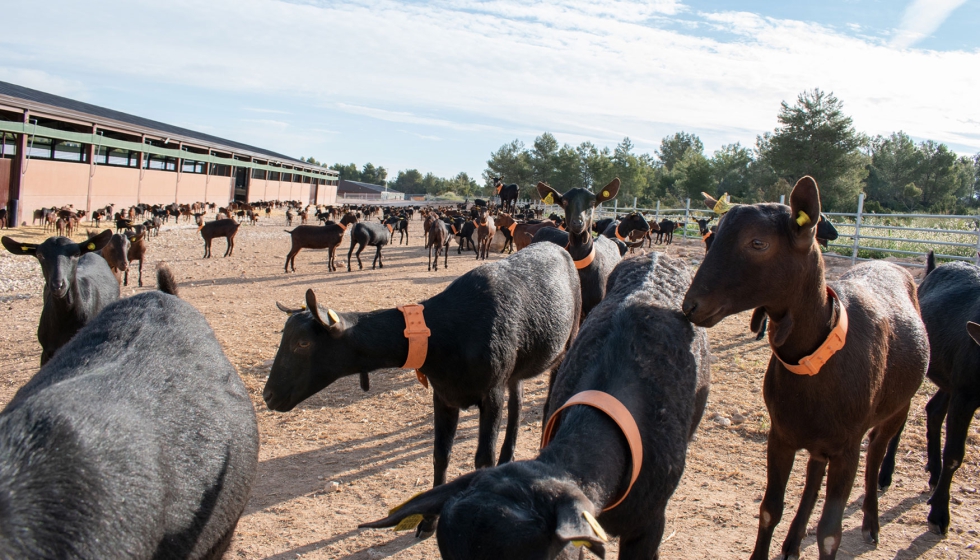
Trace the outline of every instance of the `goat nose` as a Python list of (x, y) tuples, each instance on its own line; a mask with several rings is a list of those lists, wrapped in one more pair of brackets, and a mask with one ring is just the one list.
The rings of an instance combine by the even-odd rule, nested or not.
[(271, 388), (267, 387), (263, 390), (263, 399), (268, 403), (271, 399), (273, 395), (273, 392)]
[(689, 300), (685, 300), (682, 305), (682, 311), (685, 317), (690, 317), (692, 313), (696, 310), (698, 306), (696, 302)]

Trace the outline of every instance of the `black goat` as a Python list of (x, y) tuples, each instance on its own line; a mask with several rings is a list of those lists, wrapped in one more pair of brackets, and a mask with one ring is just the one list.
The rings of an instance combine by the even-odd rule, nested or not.
[(519, 186), (516, 184), (505, 185), (500, 177), (494, 177), (493, 181), (493, 185), (500, 200), (500, 207), (502, 212), (513, 212), (516, 208), (516, 203), (519, 196)]
[[(927, 377), (937, 385), (938, 389), (927, 405), (927, 441), (929, 484), (934, 489), (928, 521), (930, 530), (946, 535), (950, 524), (949, 502), (952, 477), (963, 461), (971, 420), (980, 403), (980, 341), (980, 329), (976, 324), (980, 319), (980, 268), (973, 264), (953, 262), (936, 267), (933, 253), (929, 254), (927, 274), (918, 289), (922, 318), (926, 326), (931, 350)], [(945, 447), (940, 455), (942, 423), (946, 419), (946, 438)]]
[(40, 263), (45, 281), (43, 296), (44, 300), (37, 333), (38, 340), (42, 348), (40, 362), (42, 366), (86, 324), (106, 306), (119, 299), (120, 291), (119, 283), (106, 262), (98, 253), (109, 241), (113, 234), (111, 230), (105, 230), (79, 245), (64, 237), (52, 237), (40, 244), (22, 243), (8, 237), (2, 237), (2, 245), (12, 254), (35, 256)]
[[(611, 221), (601, 232), (601, 235), (611, 239), (616, 239), (625, 243), (635, 231), (644, 235), (651, 231), (651, 225), (639, 212), (633, 212), (620, 219)], [(627, 247), (636, 247), (642, 245), (642, 239), (637, 243), (630, 242)], [(654, 223), (655, 229), (660, 226)]]
[(468, 250), (471, 249), (476, 251), (476, 245), (473, 239), (473, 235), (475, 234), (477, 229), (476, 224), (473, 220), (468, 220), (464, 218), (455, 218), (452, 225), (455, 226), (457, 233), (454, 234), (457, 239), (459, 244), (457, 253), (460, 254), (465, 241)]
[(557, 374), (546, 408), (547, 418), (572, 396), (587, 390), (599, 390), (619, 399), (636, 422), (642, 443), (642, 464), (635, 483), (621, 504), (607, 510), (621, 497), (632, 476), (631, 450), (619, 427), (606, 414), (588, 406), (574, 406), (563, 411), (552, 441), (534, 461), (521, 461), (466, 475), (412, 499), (391, 516), (364, 527), (389, 527), (412, 515), (440, 515), (438, 538), (441, 557), (451, 560), (577, 558), (574, 545), (587, 546), (601, 558), (605, 541), (602, 529), (592, 525), (584, 514), (596, 515), (603, 528), (620, 537), (620, 559), (656, 559), (665, 524), (664, 510), (684, 471), (686, 448), (703, 415), (709, 391), (709, 347), (705, 329), (693, 327), (681, 314), (681, 302), (692, 276), (684, 262), (658, 253), (621, 262), (610, 276), (608, 295), (589, 315)]
[[(426, 361), (417, 371), (432, 383), (435, 421), (434, 486), (444, 484), (460, 408), (480, 407), (479, 436), (475, 467), (492, 467), (505, 398), (505, 387), (509, 393), (506, 434), (498, 462), (502, 464), (513, 459), (520, 418), (523, 381), (556, 367), (578, 330), (581, 303), (579, 282), (572, 260), (565, 251), (550, 244), (537, 244), (508, 258), (483, 265), (457, 278), (445, 290), (423, 303), (425, 321), (430, 331)], [(403, 314), (395, 308), (364, 313), (341, 313), (319, 306), (312, 290), (306, 291), (308, 311), (291, 311), (263, 396), (270, 410), (287, 411), (341, 377), (360, 373), (362, 389), (368, 386), (367, 374), (379, 369), (402, 367), (410, 349), (404, 334), (406, 326)], [(419, 527), (418, 536), (434, 532), (435, 518), (429, 518)]]
[(231, 256), (234, 248), (234, 239), (241, 224), (233, 219), (221, 219), (205, 223), (197, 229), (201, 234), (205, 244), (205, 249), (204, 258), (211, 258), (211, 245), (214, 238), (219, 237), (225, 237), (227, 241), (227, 247), (225, 257)]
[(238, 520), (245, 507), (257, 467), (258, 435), (254, 410), (245, 387), (202, 315), (177, 297), (154, 291), (136, 295), (107, 306), (23, 386), (0, 414), (0, 558), (150, 559), (155, 558), (219, 559), (228, 547)]
[(391, 242), (393, 227), (398, 218), (392, 218), (387, 223), (361, 222), (354, 225), (351, 235), (351, 243), (347, 260), (347, 270), (351, 272), (351, 258), (356, 245), (358, 248), (356, 254), (359, 269), (364, 269), (359, 255), (368, 246), (376, 246), (376, 252), (371, 269), (378, 267), (383, 268), (382, 248)]
[(565, 247), (576, 263), (579, 275), (582, 294), (582, 313), (584, 318), (605, 296), (606, 284), (609, 275), (622, 257), (615, 243), (601, 236), (593, 240), (590, 232), (593, 208), (598, 204), (614, 198), (618, 192), (620, 182), (617, 177), (597, 194), (582, 188), (571, 189), (563, 195), (542, 182), (537, 185), (538, 193), (546, 203), (557, 204), (565, 208), (567, 231), (562, 231), (555, 228), (544, 228), (538, 231), (532, 239), (532, 244), (548, 241)]

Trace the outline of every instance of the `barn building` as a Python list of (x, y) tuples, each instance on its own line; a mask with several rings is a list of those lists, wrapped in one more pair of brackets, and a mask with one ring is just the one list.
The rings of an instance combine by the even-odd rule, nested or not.
[(336, 202), (338, 178), (337, 172), (271, 151), (0, 81), (0, 204), (7, 204), (9, 225), (29, 221), (35, 209), (72, 205), (87, 212), (113, 203), (117, 209), (141, 203), (154, 204), (213, 202), (223, 206), (232, 200), (248, 202), (290, 200), (316, 204), (332, 204)]
[(405, 193), (389, 189), (384, 186), (357, 181), (344, 180), (340, 180), (338, 186), (337, 193), (339, 198), (358, 200), (405, 200)]

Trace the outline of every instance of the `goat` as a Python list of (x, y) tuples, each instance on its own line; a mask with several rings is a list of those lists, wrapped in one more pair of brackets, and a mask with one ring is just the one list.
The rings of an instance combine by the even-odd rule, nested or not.
[(186, 302), (155, 290), (114, 302), (94, 318), (17, 392), (0, 414), (0, 552), (1, 558), (173, 558), (218, 559), (228, 548), (238, 520), (244, 510), (257, 468), (259, 442), (254, 410), (245, 387), (203, 316)]
[(38, 340), (42, 348), (40, 363), (44, 366), (60, 347), (64, 346), (77, 332), (106, 306), (119, 299), (120, 291), (119, 283), (106, 262), (97, 252), (107, 245), (113, 234), (110, 229), (104, 231), (79, 245), (64, 237), (52, 237), (39, 244), (23, 243), (6, 236), (2, 238), (2, 244), (11, 254), (34, 256), (40, 263), (45, 282), (43, 296), (44, 300), (37, 333)]
[(371, 269), (378, 267), (383, 268), (382, 248), (391, 242), (394, 221), (390, 220), (386, 223), (362, 222), (355, 224), (351, 234), (351, 243), (347, 259), (347, 271), (351, 272), (351, 257), (354, 252), (354, 246), (358, 246), (356, 254), (359, 270), (364, 268), (359, 254), (368, 246), (376, 246), (376, 252)]
[(398, 231), (400, 236), (399, 241), (400, 246), (403, 239), (404, 240), (406, 247), (409, 243), (409, 235), (408, 228), (409, 222), (408, 218), (403, 215), (398, 217), (398, 221), (394, 223), (393, 230)]
[[(918, 293), (922, 316), (928, 335), (931, 352), (927, 375), (939, 388), (927, 405), (927, 443), (929, 486), (935, 490), (929, 502), (931, 507), (928, 517), (929, 529), (946, 536), (950, 523), (949, 502), (952, 477), (963, 461), (971, 419), (980, 404), (980, 339), (980, 330), (976, 323), (980, 321), (980, 268), (973, 264), (961, 262), (952, 262), (936, 267), (934, 254), (930, 251), (926, 276), (918, 288)], [(945, 447), (940, 454), (942, 424), (945, 418), (946, 425)]]
[(432, 253), (433, 247), (435, 250), (435, 265), (434, 269), (438, 271), (438, 259), (440, 255), (440, 251), (444, 250), (445, 254), (444, 261), (444, 268), (448, 268), (448, 263), (449, 245), (452, 238), (446, 223), (437, 218), (430, 226), (428, 239), (426, 243), (426, 248), (428, 251), (428, 270), (433, 271)]
[(234, 248), (234, 239), (241, 224), (235, 220), (230, 218), (225, 218), (205, 223), (198, 228), (204, 241), (205, 249), (204, 258), (211, 258), (211, 248), (212, 240), (217, 237), (225, 237), (227, 241), (227, 247), (225, 257), (231, 256)]
[(500, 207), (502, 212), (514, 212), (516, 208), (516, 203), (519, 196), (519, 186), (516, 184), (505, 185), (500, 177), (493, 177), (493, 185), (500, 200)]
[(463, 218), (455, 218), (453, 223), (456, 227), (458, 232), (455, 235), (459, 242), (457, 253), (460, 255), (465, 241), (467, 248), (476, 251), (476, 245), (473, 239), (473, 235), (476, 231), (477, 227), (474, 221)]
[[(122, 275), (128, 271), (128, 265), (127, 254), (130, 248), (130, 241), (126, 235), (117, 233), (112, 235), (108, 243), (99, 251), (99, 255), (106, 261), (118, 282), (122, 283), (123, 280)], [(99, 235), (95, 232), (89, 231), (87, 234), (90, 240)]]
[[(622, 242), (626, 243), (630, 236), (638, 233), (642, 236), (651, 231), (655, 231), (659, 229), (659, 224), (651, 224), (647, 222), (643, 215), (637, 212), (633, 212), (620, 219), (612, 220), (599, 234), (611, 239), (617, 239)], [(638, 244), (642, 246), (642, 239)]]
[[(138, 286), (142, 288), (142, 269), (145, 256), (147, 249), (146, 238), (146, 230), (138, 233), (133, 233), (127, 232), (127, 236), (130, 242), (126, 257), (128, 262), (138, 261)], [(128, 285), (128, 266), (124, 275), (123, 286)]]
[[(691, 272), (683, 262), (659, 253), (621, 262), (610, 276), (608, 296), (590, 313), (557, 373), (546, 407), (547, 419), (569, 398), (584, 391), (601, 391), (616, 398), (629, 412), (638, 427), (642, 450), (641, 469), (633, 474), (632, 451), (616, 422), (590, 406), (573, 406), (564, 411), (552, 440), (533, 461), (520, 461), (466, 475), (411, 499), (388, 517), (361, 527), (390, 527), (413, 515), (439, 516), (437, 539), (442, 558), (479, 560), (572, 557), (575, 546), (585, 546), (603, 558), (606, 529), (620, 537), (620, 559), (656, 558), (665, 525), (665, 508), (684, 471), (687, 445), (701, 420), (709, 392), (709, 351), (706, 330), (692, 327), (680, 312), (681, 301), (691, 279)], [(589, 517), (597, 515), (601, 527), (591, 524)], [(622, 503), (623, 488), (630, 488)]]
[(857, 471), (864, 434), (870, 429), (866, 461), (863, 536), (868, 542), (879, 542), (878, 488), (890, 484), (899, 435), (904, 427), (912, 398), (924, 378), (930, 351), (924, 325), (920, 316), (914, 281), (910, 274), (892, 263), (868, 262), (852, 268), (830, 287), (825, 282), (823, 258), (815, 237), (820, 207), (819, 191), (815, 179), (802, 177), (791, 193), (789, 207), (779, 204), (736, 205), (720, 219), (711, 251), (707, 253), (684, 300), (683, 311), (697, 326), (712, 327), (727, 316), (756, 307), (751, 323), (756, 327), (764, 314), (770, 319), (769, 339), (773, 352), (764, 381), (764, 396), (771, 422), (767, 453), (768, 483), (760, 509), (760, 523), (752, 560), (768, 559), (772, 532), (782, 516), (785, 489), (797, 449), (807, 449), (810, 455), (802, 499), (781, 550), (784, 557), (799, 557), (801, 543), (826, 470), (828, 492), (816, 535), (821, 559), (834, 559), (841, 542), (842, 517)]
[(328, 249), (328, 272), (336, 271), (335, 258), (337, 248), (342, 241), (347, 228), (351, 224), (357, 224), (357, 218), (351, 213), (347, 213), (340, 219), (340, 224), (330, 223), (322, 226), (304, 225), (297, 226), (293, 231), (285, 230), (291, 236), (291, 247), (284, 266), (284, 272), (288, 273), (290, 265), (295, 273), (295, 258), (299, 251), (305, 248), (310, 249)]
[(620, 185), (620, 179), (616, 178), (596, 194), (583, 188), (574, 188), (563, 194), (542, 182), (537, 185), (538, 194), (546, 204), (556, 204), (564, 208), (567, 231), (563, 231), (553, 228), (542, 228), (532, 239), (532, 244), (548, 241), (565, 247), (575, 262), (580, 280), (583, 319), (605, 296), (606, 285), (609, 275), (621, 258), (619, 250), (611, 240), (602, 236), (593, 239), (590, 232), (593, 212), (596, 205), (614, 198), (618, 192)]
[(7, 222), (7, 218), (8, 212), (6, 208), (2, 208), (0, 211), (0, 229), (9, 228)]
[(487, 259), (490, 245), (496, 232), (496, 228), (494, 218), (488, 215), (486, 209), (480, 209), (476, 225), (477, 237), (477, 259)]
[[(663, 243), (669, 246), (672, 242), (673, 234), (674, 231), (683, 227), (684, 223), (683, 221), (679, 221), (675, 222), (668, 219), (664, 219), (658, 224), (659, 228), (657, 231), (657, 244)], [(652, 238), (651, 240), (651, 247), (652, 245)]]
[(293, 219), (295, 215), (292, 210), (293, 209), (287, 209), (286, 214), (286, 223), (287, 227), (293, 226), (292, 225)]
[[(479, 469), (493, 465), (506, 388), (509, 393), (506, 431), (498, 465), (513, 460), (522, 406), (522, 382), (555, 367), (578, 332), (580, 309), (580, 288), (572, 261), (568, 253), (550, 244), (540, 244), (507, 258), (478, 267), (457, 278), (442, 292), (423, 302), (425, 322), (430, 331), (427, 358), (416, 374), (432, 386), (435, 424), (434, 487), (444, 484), (460, 408), (480, 407), (479, 436), (475, 465)], [(368, 373), (385, 368), (396, 368), (406, 363), (409, 345), (404, 335), (406, 324), (403, 314), (395, 308), (364, 313), (340, 313), (319, 305), (312, 290), (306, 292), (307, 311), (279, 308), (290, 313), (262, 396), (270, 409), (285, 412), (343, 376), (360, 374), (362, 388), (368, 388)], [(417, 536), (429, 536), (435, 529), (435, 519), (430, 517), (419, 526)]]

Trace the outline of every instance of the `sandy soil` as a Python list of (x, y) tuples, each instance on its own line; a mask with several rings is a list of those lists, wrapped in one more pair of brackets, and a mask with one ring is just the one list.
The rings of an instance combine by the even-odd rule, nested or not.
[[(265, 559), (310, 558), (417, 559), (438, 557), (435, 539), (419, 542), (409, 533), (356, 529), (357, 523), (383, 517), (388, 509), (431, 485), (431, 396), (408, 371), (396, 370), (374, 373), (368, 394), (359, 389), (356, 376), (339, 381), (286, 414), (270, 412), (260, 396), (286, 318), (274, 304), (299, 305), (307, 288), (314, 287), (321, 302), (344, 311), (365, 311), (428, 298), (477, 264), (471, 253), (458, 257), (453, 249), (447, 271), (426, 272), (420, 222), (411, 223), (411, 245), (388, 247), (385, 269), (348, 272), (327, 273), (324, 251), (302, 251), (297, 258), (297, 273), (283, 274), (282, 266), (289, 244), (281, 214), (254, 226), (242, 225), (233, 257), (202, 260), (203, 245), (193, 226), (168, 227), (150, 242), (144, 289), (154, 289), (153, 265), (159, 260), (170, 262), (180, 281), (181, 296), (205, 315), (250, 390), (258, 418), (261, 437), (259, 476), (228, 557)], [(770, 354), (765, 343), (754, 341), (748, 332), (748, 312), (729, 318), (709, 331), (714, 357), (711, 396), (706, 415), (689, 450), (686, 473), (670, 505), (661, 557), (687, 559), (748, 557), (754, 542), (765, 479), (765, 442), (769, 423), (761, 395), (761, 381)], [(860, 531), (863, 488), (859, 478), (846, 511), (844, 539), (838, 559), (980, 558), (980, 450), (979, 421), (972, 425), (966, 462), (954, 478), (951, 532), (945, 541), (927, 531), (927, 478), (925, 472), (925, 402), (936, 389), (927, 380), (918, 393), (902, 444), (893, 487), (881, 497), (881, 543), (876, 550), (863, 542)], [(5, 328), (0, 330), (0, 406), (36, 371), (40, 349), (34, 335), (41, 307), (41, 272), (33, 259), (0, 253), (0, 303), (5, 309)], [(517, 459), (534, 458), (545, 391), (544, 378), (526, 384), (526, 404)], [(463, 412), (449, 473), (450, 479), (472, 469), (478, 414), (473, 410)], [(773, 552), (778, 551), (802, 491), (805, 453), (800, 453), (787, 492), (787, 507), (773, 542)], [(666, 250), (698, 262), (703, 252), (695, 241), (680, 241)], [(802, 557), (816, 558), (814, 514)], [(22, 228), (9, 232), (21, 239), (44, 239), (40, 229)], [(736, 413), (746, 419), (725, 428), (723, 419), (737, 418)], [(223, 240), (215, 240), (215, 255), (224, 254)], [(837, 265), (829, 274), (838, 275), (843, 268)], [(124, 296), (140, 290), (129, 286)]]

